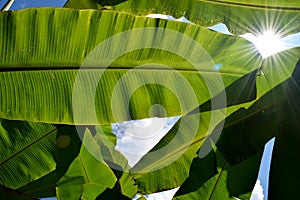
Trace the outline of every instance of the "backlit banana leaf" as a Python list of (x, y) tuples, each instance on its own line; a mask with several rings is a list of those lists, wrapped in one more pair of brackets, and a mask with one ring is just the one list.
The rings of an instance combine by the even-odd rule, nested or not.
[[(85, 130), (85, 126), (59, 126), (56, 137), (57, 143), (56, 169), (43, 177), (24, 186), (18, 189), (19, 192), (25, 193), (37, 198), (56, 196), (55, 188), (59, 179), (66, 173), (71, 164), (78, 155), (81, 147), (81, 142), (80, 137), (84, 137), (83, 134)], [(119, 197), (131, 199), (137, 192), (137, 188), (133, 179), (128, 173), (129, 167), (126, 158), (119, 152), (114, 149), (116, 142), (116, 136), (112, 132), (110, 124), (109, 126), (103, 126), (95, 128), (93, 127), (89, 127), (93, 133), (98, 130), (96, 135), (94, 138), (100, 147), (103, 158), (109, 165), (114, 172), (118, 180), (113, 189), (108, 188), (97, 197), (97, 199), (107, 199), (109, 195), (113, 199), (113, 195), (117, 195), (115, 198)], [(130, 198), (126, 197), (126, 195), (132, 197)], [(117, 170), (124, 170), (124, 172), (119, 171)], [(110, 155), (112, 159), (108, 158)]]
[(64, 6), (64, 7), (69, 8), (87, 9), (96, 9), (101, 10), (102, 8), (102, 6), (97, 3), (95, 2), (97, 1), (91, 0), (71, 0), (73, 1), (68, 1)]
[[(275, 29), (280, 30), (285, 27), (288, 33), (299, 30), (297, 3), (282, 4), (277, 1), (270, 4), (267, 11), (263, 9), (265, 4), (252, 1), (218, 1), (179, 1), (171, 7), (171, 1), (143, 1), (129, 1), (106, 9), (119, 10), (123, 12), (109, 11), (58, 9), (34, 9), (12, 12), (0, 12), (0, 118), (64, 124), (92, 125), (157, 116), (161, 117), (179, 115), (185, 115), (209, 100), (241, 77), (260, 68), (262, 62), (253, 45), (241, 38), (219, 34), (196, 25), (142, 17), (137, 15), (158, 12), (180, 16), (184, 15), (193, 21), (206, 25), (218, 22), (223, 22), (229, 25), (236, 33), (247, 30), (256, 32), (269, 28), (261, 17), (267, 15), (269, 20), (274, 19), (278, 20)], [(225, 118), (210, 119), (212, 112), (207, 112), (200, 115), (201, 126), (197, 114), (185, 116), (151, 152), (162, 152), (157, 158), (148, 153), (138, 165), (131, 170), (132, 175), (137, 181), (139, 191), (145, 193), (169, 189), (181, 185), (188, 176), (190, 165), (198, 149), (211, 131), (210, 126), (215, 127)], [(96, 167), (82, 165), (95, 160), (82, 145), (81, 151), (68, 156), (67, 164), (57, 162), (61, 167), (56, 168), (62, 177), (58, 186), (58, 198), (82, 198), (93, 199), (108, 187), (113, 188), (116, 184), (115, 174), (103, 163), (95, 165), (104, 170), (103, 174), (93, 171)], [(52, 148), (56, 147), (54, 135), (53, 145), (47, 143), (39, 156), (46, 157), (41, 164), (48, 164), (45, 168), (39, 167), (26, 179), (15, 179), (27, 172), (28, 168), (14, 178), (5, 179), (4, 185), (16, 189), (52, 171), (54, 167)], [(281, 77), (278, 67), (274, 76), (268, 74), (264, 65), (257, 79), (258, 98), (288, 78), (294, 68), (287, 68)], [(146, 27), (164, 28), (131, 32), (108, 42), (100, 43), (115, 34), (135, 28)], [(124, 186), (122, 193), (132, 194), (132, 186), (125, 180), (120, 186)], [(150, 109), (153, 104), (162, 104), (166, 111)], [(199, 66), (197, 71), (189, 61), (191, 55)], [(183, 33), (193, 39), (188, 42), (178, 33)], [(219, 84), (220, 76), (224, 85), (209, 88), (215, 83)], [(106, 183), (95, 177), (102, 176), (110, 180)], [(229, 113), (236, 111), (240, 106), (228, 108)], [(68, 138), (64, 137), (59, 144), (63, 147)], [(6, 140), (8, 134), (4, 131), (4, 144), (11, 140)], [(196, 128), (196, 135), (184, 136), (193, 133), (193, 124)], [(242, 14), (248, 21), (244, 21), (236, 16)], [(203, 9), (207, 12), (207, 18), (203, 18)], [(97, 86), (93, 97), (93, 86), (96, 82)], [(177, 31), (171, 36), (168, 29)], [(199, 50), (195, 44), (200, 44), (203, 49)], [(79, 162), (82, 154), (86, 160)], [(256, 22), (253, 26), (249, 27), (249, 22)], [(242, 105), (247, 108), (254, 103)], [(163, 4), (162, 10), (156, 5)], [(32, 165), (36, 165), (37, 161), (32, 160)], [(183, 130), (178, 131), (179, 126), (183, 126)], [(30, 146), (35, 139), (30, 138)], [(88, 173), (84, 175), (84, 169), (88, 169)], [(98, 187), (85, 187), (91, 184)], [(91, 1), (86, 7), (94, 5)], [(8, 157), (15, 154), (8, 152)], [(278, 60), (275, 65), (284, 61)], [(136, 90), (135, 86), (143, 86)], [(168, 143), (174, 139), (175, 143)], [(108, 4), (100, 2), (103, 6)], [(213, 19), (209, 13), (214, 14)], [(223, 183), (226, 178), (222, 177)]]
[[(295, 49), (278, 54), (265, 60), (262, 67), (262, 71), (257, 78), (258, 99), (253, 103), (247, 103), (252, 105), (247, 109), (240, 109), (227, 117), (223, 128), (221, 137), (217, 139), (217, 145), (224, 156), (228, 165), (232, 164), (234, 168), (239, 168), (238, 166), (243, 165), (251, 160), (254, 155), (257, 161), (250, 163), (251, 168), (240, 170), (237, 180), (232, 182), (230, 178), (227, 179), (227, 186), (223, 188), (222, 193), (216, 191), (212, 193), (207, 192), (212, 188), (217, 188), (213, 186), (209, 187), (206, 183), (208, 174), (213, 176), (212, 167), (205, 167), (207, 163), (202, 166), (198, 166), (198, 169), (192, 166), (189, 177), (177, 194), (179, 197), (188, 198), (207, 198), (213, 195), (220, 195), (220, 199), (232, 198), (234, 196), (243, 199), (249, 199), (253, 187), (255, 183), (263, 148), (266, 142), (273, 137), (280, 135), (282, 139), (276, 139), (277, 143), (284, 140), (288, 140), (290, 136), (285, 133), (289, 128), (293, 127), (289, 120), (290, 116), (284, 111), (288, 109), (283, 108), (283, 102), (286, 101), (286, 91), (290, 91), (290, 94), (297, 92), (295, 81), (299, 75), (299, 64), (295, 64), (299, 55), (299, 49)], [(289, 198), (296, 198), (297, 194), (294, 191), (293, 186), (298, 178), (294, 176), (294, 184), (290, 182), (292, 176), (284, 173), (291, 173), (296, 174), (298, 163), (296, 154), (278, 150), (278, 155), (273, 163), (274, 172), (271, 176), (270, 182), (271, 188), (269, 192), (271, 199)], [(290, 141), (278, 146), (285, 146), (287, 151), (293, 142)], [(198, 179), (192, 181), (193, 176), (192, 171), (199, 174)], [(284, 191), (280, 190), (283, 186), (281, 181), (285, 181), (285, 187)], [(282, 162), (287, 163), (286, 169), (282, 169)], [(287, 162), (286, 159), (288, 154), (291, 159)], [(298, 102), (294, 100), (293, 109), (295, 109), (295, 103)], [(293, 152), (297, 152), (295, 144)], [(230, 184), (237, 183), (236, 186), (230, 186)], [(294, 128), (294, 133), (298, 130)], [(268, 91), (272, 86), (274, 88)], [(195, 187), (199, 188), (197, 192)], [(226, 198), (226, 193), (229, 194)]]
[(56, 168), (54, 159), (56, 152), (56, 140), (55, 140), (57, 129), (55, 126), (47, 124), (21, 121), (13, 121), (1, 119), (0, 122), (0, 144), (1, 148), (0, 161), (0, 184), (10, 188), (15, 189), (43, 176)]
[[(297, 82), (299, 75), (299, 61), (295, 64), (300, 56), (299, 49), (294, 49), (289, 51), (281, 53), (265, 60), (264, 65), (266, 74), (261, 75), (269, 82), (263, 86), (257, 80), (258, 90), (266, 92), (270, 85), (276, 85), (279, 81), (281, 76), (284, 81), (262, 96), (253, 104), (247, 109), (239, 110), (227, 117), (222, 134), (218, 141), (217, 145), (229, 164), (238, 165), (261, 151), (267, 141), (273, 137), (276, 137), (275, 141), (277, 146), (274, 150), (271, 169), (273, 169), (270, 176), (270, 182), (269, 199), (276, 199), (287, 198), (291, 199), (295, 198), (299, 195), (295, 191), (294, 185), (298, 181), (297, 172), (299, 160), (297, 154), (292, 152), (297, 152), (298, 145), (292, 143), (297, 143), (297, 132), (298, 128), (297, 123), (297, 101), (298, 89)], [(259, 169), (259, 163), (252, 166), (252, 169)], [(238, 183), (245, 183), (241, 178)], [(290, 78), (285, 80), (286, 76)]]
[(300, 84), (300, 61), (298, 61), (296, 70), (295, 70), (291, 79), (286, 85), (286, 100), (282, 104), (282, 108), (279, 113), (277, 127), (278, 130), (276, 136), (272, 156), (269, 179), (269, 188), (268, 195), (269, 199), (275, 199), (275, 200), (284, 198), (287, 199), (294, 199), (299, 197), (298, 191), (299, 175), (299, 166), (300, 158), (299, 153), (300, 149), (299, 147), (300, 143), (299, 128), (299, 108), (300, 92), (299, 88)]
[[(196, 134), (195, 131), (198, 131), (197, 125), (200, 116), (198, 114), (183, 117), (156, 146), (139, 161), (130, 171), (132, 175), (135, 179), (138, 186), (138, 193), (147, 194), (170, 189), (180, 186), (188, 176), (190, 165), (194, 157), (196, 157), (196, 152), (204, 140), (205, 136), (198, 134), (199, 143), (193, 144), (193, 139)], [(200, 133), (205, 133), (205, 126), (199, 128)], [(206, 124), (210, 123), (201, 121)]]
[(206, 158), (195, 158), (192, 164), (190, 173), (188, 178), (181, 187), (173, 199), (183, 199), (181, 200), (190, 199), (201, 199), (205, 200), (216, 199), (236, 199), (233, 197), (238, 197), (241, 199), (250, 199), (251, 193), (256, 181), (256, 179), (258, 172), (258, 168), (255, 167), (260, 164), (260, 160), (262, 151), (258, 154), (254, 156), (235, 166), (231, 166), (223, 157), (217, 150), (216, 154), (213, 150)]
[(105, 1), (99, 0), (94, 0), (102, 5), (109, 5), (113, 4), (115, 6), (105, 6), (106, 9), (118, 10), (124, 12), (142, 15), (152, 14), (155, 13), (171, 15), (176, 18), (184, 16), (191, 21), (202, 26), (210, 26), (218, 23), (222, 23), (226, 24), (231, 32), (236, 34), (240, 34), (248, 32), (261, 33), (264, 31), (271, 30), (281, 34), (286, 34), (300, 31), (299, 21), (300, 11), (300, 3), (292, 0), (274, 0), (270, 1), (264, 0), (218, 0), (187, 0), (183, 1), (179, 0), (130, 0), (120, 3), (122, 1), (116, 1), (110, 4)]
[(57, 183), (57, 197), (61, 199), (80, 199), (93, 200), (108, 187), (108, 188), (112, 188), (116, 182), (116, 178), (114, 174), (110, 168), (105, 164), (103, 159), (101, 155), (100, 149), (93, 137), (90, 131), (87, 128), (83, 137), (83, 144), (81, 147), (79, 154), (72, 162), (69, 167), (67, 171)]
[(95, 139), (98, 145), (100, 146), (102, 155), (104, 160), (113, 170), (115, 175), (118, 179), (118, 181), (115, 185), (113, 189), (106, 189), (102, 194), (97, 197), (97, 199), (105, 199), (112, 198), (116, 199), (121, 197), (125, 199), (128, 198), (133, 198), (137, 192), (137, 186), (133, 177), (129, 173), (130, 167), (127, 160), (124, 155), (115, 149), (116, 142), (117, 140), (116, 135), (113, 134), (111, 126), (96, 126), (96, 132)]
[[(131, 172), (135, 178), (138, 185), (138, 191), (142, 193), (151, 193), (168, 189), (171, 189), (180, 186), (188, 176), (189, 171), (192, 160), (197, 156), (196, 153), (208, 136), (212, 133), (213, 129), (217, 129), (220, 133), (226, 114), (223, 109), (211, 111), (202, 111), (201, 106), (200, 107), (200, 115), (197, 111), (186, 116), (183, 116), (159, 143), (134, 166), (131, 170)], [(245, 76), (239, 79), (239, 84), (234, 83), (228, 87), (228, 92), (245, 90), (250, 97), (256, 96), (256, 89), (253, 90), (253, 85), (255, 85), (256, 72)], [(230, 96), (234, 99), (229, 101), (236, 104), (240, 103), (244, 103), (245, 99), (249, 101), (254, 99), (245, 97), (241, 98)], [(210, 147), (206, 149), (204, 154), (209, 152), (211, 149)]]
[[(297, 70), (297, 62), (300, 56), (300, 49), (296, 48), (272, 56), (264, 60), (262, 68), (260, 73), (257, 77), (256, 83), (257, 87), (257, 99), (256, 101), (244, 104), (244, 108), (233, 112), (226, 120), (222, 134), (218, 141), (217, 146), (230, 164), (236, 164), (254, 155), (262, 149), (268, 140), (277, 135), (279, 126), (278, 119), (282, 110), (282, 103), (287, 99), (286, 90), (291, 90), (289, 85), (293, 82), (294, 77)], [(227, 108), (231, 110), (235, 108)]]
[[(188, 177), (189, 167), (199, 148), (207, 148), (203, 145), (204, 140), (218, 142), (219, 149), (230, 164), (238, 164), (262, 151), (265, 143), (276, 134), (276, 126), (275, 126), (278, 110), (276, 106), (285, 99), (285, 94), (283, 86), (291, 78), (296, 63), (299, 56), (299, 49), (293, 49), (274, 56), (264, 61), (265, 63), (259, 71), (255, 73), (249, 74), (249, 77), (245, 76), (245, 82), (237, 81), (239, 84), (234, 83), (226, 88), (228, 94), (234, 91), (236, 95), (228, 95), (227, 96), (227, 102), (237, 103), (247, 99), (245, 94), (240, 99), (237, 91), (241, 91), (245, 90), (249, 97), (252, 96), (250, 91), (254, 92), (257, 96), (254, 101), (229, 107), (225, 124), (221, 119), (221, 114), (218, 120), (210, 121), (211, 117), (205, 106), (200, 105), (200, 120), (199, 129), (196, 134), (191, 136), (192, 132), (189, 128), (193, 127), (193, 120), (189, 119), (187, 125), (189, 129), (182, 131), (187, 134), (182, 133), (177, 129), (172, 129), (161, 141), (158, 145), (151, 150), (149, 155), (146, 154), (142, 160), (131, 170), (133, 171), (139, 169), (142, 173), (138, 173), (134, 175), (136, 179), (140, 192), (151, 193), (180, 186), (183, 180)], [(151, 152), (166, 146), (173, 141), (179, 142), (174, 147), (156, 157), (151, 156)], [(184, 154), (177, 160), (173, 158), (173, 163), (167, 166), (168, 160), (172, 160), (173, 155), (180, 155)], [(254, 83), (257, 90), (253, 91), (251, 88)], [(176, 135), (181, 135), (181, 139), (173, 137)], [(255, 166), (257, 171), (259, 168), (259, 164)], [(210, 124), (214, 130), (209, 129)], [(150, 168), (152, 172), (145, 171)], [(179, 121), (176, 126), (181, 126)], [(254, 80), (250, 77), (254, 75)], [(194, 140), (190, 138), (188, 137), (194, 137)], [(184, 118), (192, 116), (185, 116)]]
[[(0, 78), (1, 82), (0, 93), (0, 118), (64, 124), (98, 124), (152, 117), (149, 110), (153, 104), (161, 104), (167, 111), (161, 116), (185, 115), (197, 106), (206, 101), (243, 75), (261, 67), (261, 58), (250, 42), (238, 37), (225, 35), (211, 31), (196, 25), (142, 17), (110, 11), (59, 9), (30, 9), (18, 11), (0, 13)], [(102, 43), (106, 39), (118, 33), (133, 29), (145, 27), (153, 27), (150, 31), (140, 28), (138, 32), (129, 32)], [(218, 71), (215, 67), (215, 63), (222, 67)], [(190, 38), (183, 37), (181, 32)], [(197, 65), (195, 70), (192, 64)], [(78, 70), (81, 65), (85, 67)], [(187, 59), (192, 58), (192, 63)], [(104, 70), (111, 63), (109, 68)], [(224, 82), (220, 81), (221, 76)]]
[(56, 156), (55, 154), (56, 169), (52, 171), (46, 175), (19, 188), (18, 187), (18, 191), (25, 193), (37, 198), (56, 196), (56, 191), (55, 189), (57, 185), (58, 180), (66, 173), (70, 165), (74, 159), (78, 156), (81, 146), (81, 141), (79, 135), (82, 135), (84, 132), (86, 127), (77, 126), (77, 130), (75, 126), (57, 125), (56, 140)]

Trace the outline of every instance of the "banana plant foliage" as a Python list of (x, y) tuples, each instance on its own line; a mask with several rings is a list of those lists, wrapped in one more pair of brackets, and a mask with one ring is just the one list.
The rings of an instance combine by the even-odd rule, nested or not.
[[(194, 0), (112, 0), (69, 0), (63, 8), (39, 8), (0, 12), (0, 142), (1, 146), (0, 163), (0, 197), (8, 199), (32, 199), (55, 196), (59, 199), (131, 199), (138, 193), (142, 195), (166, 190), (181, 186), (173, 199), (249, 199), (257, 176), (264, 145), (271, 137), (276, 137), (270, 176), (270, 199), (297, 199), (298, 161), (299, 141), (298, 130), (299, 68), (300, 48), (293, 49), (262, 59), (254, 45), (237, 35), (226, 35), (205, 28), (218, 23), (225, 23), (233, 34), (252, 32), (256, 34), (270, 29), (283, 35), (299, 32), (300, 3), (293, 1), (222, 0), (218, 1)], [(134, 167), (129, 166), (126, 158), (115, 149), (116, 139), (110, 127), (112, 123), (135, 119), (182, 116), (170, 130)], [(189, 19), (193, 24), (145, 17), (155, 12)], [(156, 104), (162, 105), (164, 110), (151, 108)]]
[[(286, 34), (299, 32), (299, 17), (300, 3), (292, 0), (274, 0), (270, 1), (250, 0), (221, 0), (217, 1), (213, 0), (188, 0), (184, 1), (176, 0), (155, 0), (151, 1), (147, 0), (127, 0), (111, 1), (108, 5), (106, 0), (89, 0), (89, 2), (97, 2), (98, 4), (98, 9), (102, 9), (115, 10), (134, 14), (143, 15), (157, 13), (171, 15), (177, 18), (184, 16), (191, 21), (202, 26), (210, 26), (219, 23), (225, 23), (232, 33), (239, 34), (250, 32), (258, 34), (271, 29), (281, 34)], [(65, 6), (85, 9), (86, 8), (96, 8), (95, 5), (88, 6), (84, 0), (77, 3), (73, 0), (69, 0)]]

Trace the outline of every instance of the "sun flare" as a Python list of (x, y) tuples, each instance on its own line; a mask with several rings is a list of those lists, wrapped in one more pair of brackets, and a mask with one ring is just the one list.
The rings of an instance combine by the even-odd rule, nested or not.
[(276, 34), (272, 31), (267, 31), (261, 35), (260, 34), (257, 38), (257, 44), (255, 45), (259, 46), (259, 49), (265, 53), (263, 54), (273, 54), (273, 52), (276, 52), (281, 50), (283, 46), (280, 40), (281, 39), (279, 35)]
[(264, 58), (274, 54), (283, 50), (284, 50), (284, 45), (279, 34), (277, 34), (273, 31), (272, 31), (268, 30), (270, 31), (265, 31), (263, 34), (255, 36), (251, 34), (245, 34), (243, 37), (249, 40), (253, 43)]

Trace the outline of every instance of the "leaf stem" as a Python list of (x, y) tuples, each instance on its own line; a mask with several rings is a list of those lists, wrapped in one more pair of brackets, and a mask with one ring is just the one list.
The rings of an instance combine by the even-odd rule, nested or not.
[(4, 6), (2, 7), (1, 11), (8, 11), (14, 2), (14, 0), (8, 0)]

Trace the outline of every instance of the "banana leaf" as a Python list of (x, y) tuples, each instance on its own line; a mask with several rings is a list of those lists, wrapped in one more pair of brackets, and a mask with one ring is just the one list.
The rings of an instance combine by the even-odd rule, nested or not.
[[(215, 134), (220, 134), (226, 115), (224, 108), (217, 108), (211, 111), (211, 104), (209, 110), (201, 109), (206, 107), (200, 106), (199, 111), (195, 110), (187, 115), (182, 117), (160, 142), (135, 165), (130, 171), (136, 180), (138, 187), (138, 191), (145, 194), (174, 188), (180, 186), (188, 176), (189, 171), (192, 161), (197, 155), (196, 153), (203, 144), (203, 143), (215, 130)], [(257, 71), (254, 71), (241, 78), (237, 81), (239, 84), (234, 83), (227, 88), (227, 92), (231, 93), (233, 91), (246, 91), (250, 98), (242, 97), (226, 96), (228, 97), (233, 97), (227, 101), (236, 104), (244, 103), (245, 100), (252, 101), (256, 94), (255, 86)], [(207, 154), (211, 148), (206, 148)]]
[[(227, 95), (227, 101), (238, 104), (227, 108), (227, 115), (226, 122), (223, 121), (222, 114), (212, 120), (211, 115), (212, 112), (207, 107), (211, 108), (211, 103), (207, 102), (199, 107), (200, 113), (200, 123), (196, 134), (195, 135), (191, 127), (196, 124), (197, 117), (192, 117), (195, 112), (181, 118), (188, 118), (186, 125), (178, 123), (149, 153), (145, 155), (137, 165), (133, 167), (132, 172), (140, 170), (140, 173), (133, 174), (138, 185), (138, 191), (142, 193), (151, 193), (177, 187), (188, 177), (189, 167), (199, 148), (204, 156), (208, 153), (205, 142), (214, 141), (229, 164), (234, 165), (238, 164), (261, 152), (266, 142), (276, 135), (276, 126), (274, 126), (278, 117), (279, 106), (285, 99), (285, 86), (286, 82), (290, 81), (293, 71), (296, 70), (295, 64), (299, 56), (299, 49), (292, 49), (292, 50), (278, 54), (264, 61), (265, 65), (258, 71), (249, 74), (239, 79), (238, 84), (234, 83), (226, 88), (226, 93), (231, 94), (231, 92), (246, 91), (250, 98), (254, 93), (255, 99), (249, 98), (247, 103), (243, 103), (246, 95), (241, 95), (244, 97), (239, 99), (239, 95)], [(169, 145), (171, 141), (175, 143), (175, 146), (170, 146), (169, 150), (154, 157), (152, 151), (154, 152)], [(189, 127), (182, 132), (178, 131), (178, 126)], [(259, 169), (259, 162), (254, 168)], [(273, 65), (275, 60), (277, 60), (277, 65)], [(253, 91), (253, 85), (258, 89)], [(221, 107), (214, 111), (220, 111)], [(177, 138), (173, 135), (179, 135)], [(244, 78), (244, 81), (240, 80)]]
[(276, 125), (277, 129), (272, 156), (269, 179), (269, 185), (268, 198), (273, 199), (293, 199), (298, 198), (297, 188), (299, 177), (299, 160), (300, 162), (299, 151), (300, 138), (299, 133), (299, 105), (300, 93), (299, 89), (300, 79), (299, 80), (300, 72), (300, 61), (298, 61), (297, 66), (290, 81), (286, 85), (285, 95), (286, 97), (285, 101), (282, 104), (280, 112), (278, 116), (278, 122)]
[[(265, 92), (270, 85), (277, 85), (273, 89), (263, 95), (247, 109), (240, 109), (227, 117), (221, 137), (218, 139), (217, 144), (219, 151), (223, 154), (226, 161), (235, 166), (247, 161), (247, 160), (261, 152), (266, 142), (275, 136), (276, 146), (273, 154), (270, 177), (269, 199), (278, 199), (285, 198), (292, 199), (297, 197), (297, 193), (293, 189), (293, 184), (299, 179), (295, 175), (298, 168), (298, 161), (296, 153), (297, 133), (298, 128), (297, 123), (297, 104), (298, 88), (297, 84), (299, 73), (299, 49), (294, 49), (289, 51), (278, 54), (264, 61), (264, 65), (266, 74), (262, 74), (268, 82), (264, 85), (258, 84), (261, 83), (257, 80), (258, 91)], [(259, 162), (255, 165), (252, 165), (252, 169), (259, 170)], [(240, 179), (238, 184), (245, 184), (244, 180)], [(281, 76), (284, 81), (278, 85)], [(289, 77), (287, 80), (283, 77)], [(283, 167), (282, 163), (286, 163)], [(286, 183), (283, 186), (282, 182)]]
[(2, 119), (0, 121), (0, 142), (1, 146), (0, 163), (0, 183), (8, 188), (15, 189), (24, 185), (45, 175), (55, 169), (56, 142), (55, 138), (57, 130), (55, 126), (48, 124), (27, 122), (23, 121), (13, 121)]
[(257, 90), (257, 100), (246, 104), (245, 107), (237, 110), (227, 117), (222, 132), (222, 134), (217, 143), (218, 148), (230, 164), (236, 164), (254, 155), (260, 151), (268, 140), (274, 137), (278, 134), (278, 127), (280, 127), (279, 119), (283, 108), (283, 104), (287, 99), (286, 90), (292, 90), (290, 85), (293, 81), (295, 74), (298, 70), (298, 59), (300, 56), (299, 47), (288, 51), (282, 52), (264, 60), (261, 71), (261, 75), (257, 76), (256, 82)]
[(96, 134), (94, 137), (98, 145), (100, 146), (102, 155), (105, 162), (110, 166), (118, 180), (113, 189), (107, 189), (96, 198), (99, 199), (105, 199), (112, 198), (116, 199), (120, 198), (125, 199), (132, 199), (136, 195), (137, 191), (137, 186), (133, 177), (129, 173), (130, 167), (127, 160), (124, 155), (115, 149), (117, 138), (112, 132), (111, 126), (96, 126)]
[(67, 172), (63, 175), (57, 183), (57, 197), (60, 199), (79, 199), (81, 198), (89, 200), (93, 200), (107, 188), (113, 188), (116, 182), (116, 178), (114, 174), (110, 168), (105, 164), (103, 159), (101, 155), (100, 149), (88, 128), (84, 133), (83, 140), (83, 144), (81, 147), (79, 154), (72, 162), (68, 168)]
[[(99, 124), (156, 116), (185, 115), (214, 96), (246, 74), (258, 69), (261, 65), (261, 59), (250, 43), (238, 37), (222, 35), (196, 25), (153, 19), (133, 15), (131, 13), (144, 14), (145, 8), (138, 5), (135, 10), (127, 11), (131, 14), (120, 13), (113, 11), (101, 11), (89, 10), (81, 11), (69, 9), (33, 9), (14, 12), (6, 12), (0, 13), (1, 38), (0, 67), (1, 86), (0, 97), (0, 118), (66, 124)], [(175, 155), (169, 156), (168, 150), (156, 161), (147, 167), (146, 163), (153, 161), (149, 153), (132, 171), (133, 175), (137, 180), (139, 189), (142, 193), (158, 191), (179, 186), (188, 176), (190, 163), (209, 132), (211, 112), (201, 114), (201, 121), (205, 123), (199, 128), (195, 141), (180, 158), (165, 171), (145, 173), (161, 167), (160, 164), (171, 164), (174, 160)], [(204, 54), (197, 60), (200, 64), (200, 70), (195, 70), (187, 58), (192, 51), (196, 55), (200, 55), (194, 45), (187, 45), (181, 37), (168, 37), (167, 31), (163, 32), (158, 30), (140, 35), (127, 34), (133, 43), (125, 50), (125, 54), (113, 61), (107, 69), (105, 64), (121, 52), (120, 44), (121, 38), (106, 46), (106, 57), (98, 63), (86, 61), (86, 58), (95, 58), (92, 51), (102, 42), (115, 34), (135, 28), (142, 28), (146, 26), (171, 29), (189, 36), (204, 48)], [(261, 75), (257, 77), (258, 96), (261, 96), (289, 77), (287, 72), (283, 76), (267, 75), (263, 66)], [(96, 98), (92, 98), (94, 102), (89, 101), (90, 90), (82, 95), (74, 95), (74, 83), (81, 78), (87, 78), (79, 86), (84, 88), (97, 82), (100, 75), (101, 79), (96, 90)], [(271, 17), (275, 13), (288, 13), (282, 20), (289, 20), (293, 23), (298, 21), (292, 20), (297, 14), (287, 6), (298, 6), (292, 3), (283, 8), (276, 4), (270, 6), (275, 8), (268, 9)], [(181, 134), (190, 132), (188, 125), (181, 122), (171, 132), (153, 151), (158, 150), (169, 144), (165, 142), (176, 136), (180, 124), (185, 127)], [(196, 101), (190, 101), (190, 98), (177, 98), (179, 97), (190, 97), (190, 93), (184, 93), (187, 89), (182, 80), (178, 79), (177, 72), (192, 86)], [(217, 8), (226, 11), (239, 8), (248, 8), (252, 2), (245, 6), (231, 2), (229, 7), (228, 1), (223, 8), (212, 6), (213, 10)], [(153, 104), (162, 104), (166, 109), (166, 113), (157, 112), (153, 115), (148, 112)], [(180, 137), (172, 147), (185, 146), (195, 138)], [(208, 82), (217, 82), (221, 76), (224, 86), (214, 88), (212, 94)], [(59, 187), (59, 194), (63, 196), (68, 193), (70, 188), (64, 189), (67, 180), (66, 175), (64, 180)], [(183, 169), (182, 173), (174, 179), (170, 179), (170, 171), (177, 171), (179, 164)], [(183, 118), (198, 126), (199, 116), (193, 115)], [(154, 186), (149, 183), (149, 176), (160, 177), (162, 181)], [(128, 2), (107, 9), (127, 10)], [(54, 169), (51, 167), (33, 178), (36, 179)], [(133, 86), (145, 83), (145, 79), (148, 84), (135, 91)], [(170, 49), (180, 49), (181, 58), (174, 52), (166, 52)], [(76, 103), (75, 110), (80, 114), (73, 118), (74, 104), (74, 97)], [(143, 49), (135, 49), (136, 44), (145, 44)], [(116, 96), (112, 96), (116, 86), (120, 87)], [(235, 27), (235, 22), (230, 22), (236, 31), (240, 31), (240, 27)], [(134, 81), (124, 84), (122, 77)], [(91, 114), (92, 108), (96, 108), (96, 118)], [(214, 69), (215, 63), (223, 67), (219, 70)], [(214, 128), (223, 118), (212, 123)], [(198, 1), (206, 5), (218, 3)], [(118, 99), (118, 102), (111, 106), (112, 99)], [(170, 67), (168, 68), (153, 63), (158, 62)], [(254, 3), (253, 10), (264, 5), (258, 5)], [(134, 91), (133, 95), (125, 90), (129, 88)], [(26, 181), (21, 184), (16, 184), (13, 188), (21, 187)], [(76, 163), (72, 159), (73, 167), (78, 165), (78, 157)], [(77, 186), (84, 185), (84, 181), (78, 181)], [(262, 16), (261, 12), (257, 12), (253, 17)], [(100, 190), (93, 193), (92, 198), (99, 194)], [(264, 87), (258, 86), (269, 82), (272, 83)], [(170, 87), (176, 88), (176, 92), (170, 91)], [(159, 49), (147, 48), (146, 47), (163, 47)], [(72, 166), (67, 173), (72, 175)], [(115, 114), (114, 107), (121, 112)], [(294, 29), (286, 31), (297, 31), (297, 24)], [(211, 6), (204, 6), (200, 9), (207, 9)], [(136, 65), (145, 65), (137, 69)], [(229, 108), (233, 111), (239, 107)], [(83, 195), (77, 191), (76, 196)], [(166, 162), (158, 163), (166, 158)], [(282, 28), (281, 20), (278, 27)], [(292, 68), (286, 70), (291, 73)], [(156, 83), (168, 86), (163, 87)], [(252, 103), (243, 106), (249, 107)], [(131, 73), (132, 68), (136, 69)]]
[[(262, 33), (265, 31), (271, 30), (279, 34), (284, 35), (298, 32), (300, 31), (299, 18), (300, 3), (292, 0), (274, 0), (270, 1), (262, 0), (221, 0), (217, 1), (201, 0), (187, 0), (183, 1), (177, 0), (133, 0), (108, 2), (104, 0), (93, 0), (104, 7), (103, 9), (116, 10), (129, 13), (141, 15), (153, 14), (154, 13), (171, 15), (176, 18), (179, 18), (183, 16), (194, 23), (204, 26), (211, 26), (220, 23), (226, 24), (230, 31), (235, 34), (241, 34), (249, 32), (257, 34)], [(69, 0), (69, 2), (73, 2), (73, 0)], [(80, 7), (84, 9), (88, 7)]]
[(38, 200), (35, 198), (33, 198), (28, 195), (24, 194), (9, 188), (5, 187), (4, 186), (0, 185), (0, 198), (3, 199), (18, 200), (18, 199), (27, 200)]
[[(173, 116), (184, 115), (222, 90), (240, 77), (256, 69), (261, 65), (261, 58), (250, 42), (238, 37), (224, 35), (195, 25), (143, 17), (110, 11), (60, 9), (42, 8), (0, 13), (0, 45), (0, 78), (1, 82), (0, 101), (0, 118), (62, 124), (75, 124), (92, 125), (152, 117), (148, 112), (153, 104), (161, 104), (166, 110), (165, 116)], [(144, 28), (134, 31), (130, 31), (123, 35), (117, 36), (110, 40), (103, 41), (113, 35), (137, 28)], [(222, 67), (218, 70), (214, 69), (214, 65), (219, 63)], [(121, 41), (125, 44), (119, 49)]]
[(256, 178), (258, 174), (258, 168), (255, 167), (260, 164), (260, 160), (262, 151), (256, 155), (235, 166), (231, 166), (224, 158), (220, 152), (216, 151), (217, 152), (211, 151), (206, 158), (195, 158), (191, 166), (191, 170), (188, 178), (181, 187), (175, 195), (174, 199), (225, 199), (223, 200), (231, 199), (235, 199), (236, 196), (240, 199), (250, 199), (251, 193), (256, 181)]
[(58, 179), (57, 172), (58, 171), (54, 170), (36, 180), (32, 181), (21, 187), (16, 190), (19, 192), (21, 192), (31, 196), (32, 197), (36, 198), (40, 198), (55, 197), (56, 195), (56, 188)]

